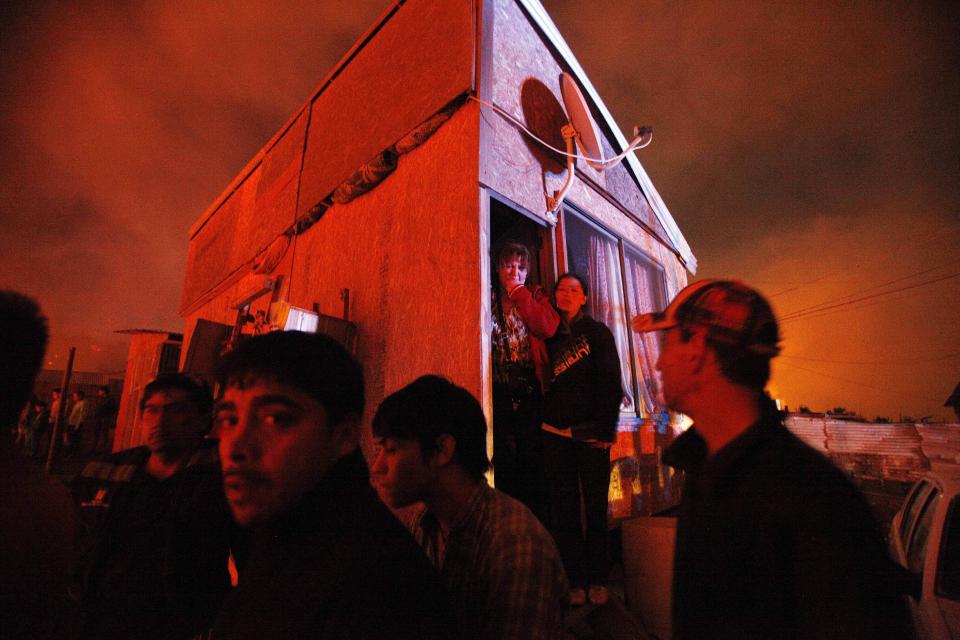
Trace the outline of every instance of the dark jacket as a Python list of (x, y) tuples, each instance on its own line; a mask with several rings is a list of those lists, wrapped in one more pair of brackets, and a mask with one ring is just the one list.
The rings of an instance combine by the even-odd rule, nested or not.
[(69, 567), (73, 566), (77, 528), (77, 515), (69, 492), (59, 479), (49, 475), (31, 461), (23, 458), (10, 441), (0, 443), (0, 466), (3, 470), (3, 481), (0, 485), (0, 636), (6, 640), (70, 640), (75, 637), (76, 607), (69, 595)]
[(622, 394), (620, 362), (613, 335), (605, 325), (586, 315), (580, 315), (566, 331), (563, 325), (547, 343), (552, 369), (552, 380), (544, 401), (544, 421), (555, 428), (571, 428), (575, 440), (595, 439), (605, 442), (614, 442)]
[(763, 418), (712, 456), (695, 427), (685, 432), (664, 453), (664, 462), (688, 472), (680, 507), (675, 558), (673, 609), (674, 638), (757, 638), (876, 639), (910, 637), (908, 617), (896, 591), (893, 567), (868, 505), (846, 476), (827, 459), (786, 430), (773, 403), (764, 402)]
[(450, 637), (450, 607), (434, 571), (410, 534), (380, 501), (368, 483), (368, 471), (359, 450), (340, 460), (315, 490), (303, 498), (298, 505), (257, 531), (253, 550), (235, 591), (227, 599), (211, 634), (212, 640), (258, 639), (409, 639)]
[[(215, 442), (207, 441), (194, 453), (183, 469), (164, 482), (151, 478), (144, 468), (151, 452), (145, 447), (128, 449), (87, 464), (71, 486), (80, 511), (82, 527), (82, 558), (75, 588), (84, 616), (83, 638), (186, 638), (208, 629), (230, 585), (227, 563), (235, 530), (223, 493), (219, 461)], [(157, 524), (144, 532), (149, 539), (128, 540), (123, 535), (136, 521)]]

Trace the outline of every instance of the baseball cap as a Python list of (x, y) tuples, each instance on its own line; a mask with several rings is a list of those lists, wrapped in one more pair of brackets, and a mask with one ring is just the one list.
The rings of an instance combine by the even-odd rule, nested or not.
[(659, 331), (678, 326), (700, 325), (707, 327), (709, 338), (716, 342), (744, 349), (758, 355), (773, 357), (780, 353), (778, 324), (769, 303), (759, 292), (738, 281), (710, 279), (705, 279), (693, 283), (681, 290), (664, 311), (638, 315), (631, 322), (637, 332)]

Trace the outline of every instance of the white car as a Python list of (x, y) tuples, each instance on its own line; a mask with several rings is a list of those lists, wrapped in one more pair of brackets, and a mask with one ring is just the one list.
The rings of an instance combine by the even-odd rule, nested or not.
[(890, 543), (892, 556), (908, 573), (912, 592), (908, 598), (918, 637), (924, 640), (960, 640), (960, 494), (960, 466), (951, 466), (940, 469), (935, 469), (913, 486), (891, 524)]

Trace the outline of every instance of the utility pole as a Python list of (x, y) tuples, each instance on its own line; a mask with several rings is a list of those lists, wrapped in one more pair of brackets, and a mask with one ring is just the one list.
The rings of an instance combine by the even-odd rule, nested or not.
[(70, 347), (67, 364), (64, 373), (61, 384), (61, 395), (53, 430), (51, 436), (46, 465), (46, 470), (49, 474), (52, 467), (52, 463), (56, 446), (59, 441), (68, 397), (69, 397), (69, 386), (76, 349), (76, 347)]

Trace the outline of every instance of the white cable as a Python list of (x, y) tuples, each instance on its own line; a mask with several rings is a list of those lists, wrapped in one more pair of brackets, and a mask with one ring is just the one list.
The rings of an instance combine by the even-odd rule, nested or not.
[(489, 107), (521, 129), (528, 135), (545, 147), (565, 157), (580, 159), (592, 164), (599, 164), (603, 170), (615, 165), (633, 151), (647, 147), (652, 142), (653, 132), (649, 131), (649, 138), (645, 144), (639, 144), (645, 136), (642, 134), (636, 137), (623, 152), (609, 159), (592, 158), (574, 153), (572, 154), (553, 146), (540, 138), (526, 127), (523, 123), (511, 114), (492, 103), (470, 94), (467, 98)]

